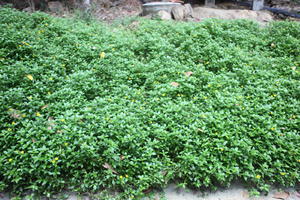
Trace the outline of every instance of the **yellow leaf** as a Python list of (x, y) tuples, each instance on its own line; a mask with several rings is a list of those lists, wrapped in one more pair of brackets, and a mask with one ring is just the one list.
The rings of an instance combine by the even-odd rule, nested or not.
[(100, 54), (100, 58), (104, 58), (105, 56), (105, 52), (101, 52)]
[(29, 75), (25, 76), (30, 80), (32, 81), (33, 80), (33, 76), (31, 75)]

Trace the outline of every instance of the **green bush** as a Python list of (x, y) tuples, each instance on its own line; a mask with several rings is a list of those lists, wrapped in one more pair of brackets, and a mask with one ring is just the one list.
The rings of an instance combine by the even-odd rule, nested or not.
[(292, 22), (275, 22), (262, 29), (257, 23), (243, 20), (231, 21), (209, 20), (199, 23), (187, 23), (139, 19), (126, 26), (120, 25), (110, 26), (93, 22), (87, 24), (69, 19), (57, 19), (41, 13), (28, 14), (2, 7), (0, 14), (0, 190), (6, 190), (21, 194), (31, 191), (45, 195), (66, 190), (93, 192), (108, 188), (118, 190), (123, 199), (136, 199), (150, 188), (162, 187), (172, 181), (195, 188), (212, 188), (229, 185), (233, 180), (240, 180), (263, 191), (267, 191), (269, 185), (295, 186), (300, 181), (300, 120), (299, 116), (300, 110), (300, 24)]

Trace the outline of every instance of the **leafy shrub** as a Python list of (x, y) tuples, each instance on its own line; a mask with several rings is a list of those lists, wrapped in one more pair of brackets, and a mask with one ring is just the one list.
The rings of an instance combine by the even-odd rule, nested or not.
[(109, 26), (92, 22), (88, 24), (67, 19), (54, 18), (42, 13), (27, 14), (3, 7), (0, 11), (0, 129), (0, 190), (9, 190), (20, 194), (30, 191), (47, 195), (66, 189), (78, 191), (95, 191), (108, 188), (116, 189), (124, 199), (136, 198), (150, 188), (161, 187), (175, 179), (179, 184), (199, 188), (203, 187), (214, 188), (220, 185), (228, 185), (237, 178), (261, 190), (267, 190), (270, 184), (292, 186), (299, 182), (300, 156), (299, 114), (300, 102), (299, 77), (300, 51), (299, 24), (291, 22), (275, 22), (264, 29), (254, 22), (242, 20), (232, 21), (208, 20), (201, 23), (179, 23), (140, 19), (128, 25)]

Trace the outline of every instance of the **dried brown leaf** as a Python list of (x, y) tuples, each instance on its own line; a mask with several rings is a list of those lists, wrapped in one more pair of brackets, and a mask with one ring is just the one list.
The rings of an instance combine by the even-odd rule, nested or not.
[(179, 85), (179, 83), (175, 82), (171, 82), (171, 85), (175, 87), (178, 87)]
[(54, 121), (53, 123), (54, 119), (53, 117), (49, 117), (48, 120), (48, 126), (49, 124), (48, 130), (51, 130), (55, 125)]
[(49, 105), (48, 104), (43, 106), (42, 105), (41, 110), (46, 109)]
[(19, 111), (18, 110), (14, 110), (14, 109), (10, 111), (10, 117), (14, 118), (15, 119), (19, 119), (21, 116)]
[(194, 73), (190, 71), (186, 72), (185, 71), (185, 75), (188, 77), (189, 77)]
[(144, 189), (143, 193), (146, 194), (150, 193), (152, 190), (152, 188), (149, 188), (145, 190)]
[(167, 171), (161, 171), (161, 173), (164, 177), (167, 173)]
[(106, 163), (102, 165), (105, 169), (108, 169), (112, 171), (113, 173), (118, 174), (112, 167), (112, 166), (107, 163)]
[(16, 113), (12, 113), (11, 116), (12, 118), (19, 119), (20, 117), (20, 115)]
[(204, 132), (203, 129), (199, 129), (201, 128), (197, 129), (197, 131), (203, 133)]

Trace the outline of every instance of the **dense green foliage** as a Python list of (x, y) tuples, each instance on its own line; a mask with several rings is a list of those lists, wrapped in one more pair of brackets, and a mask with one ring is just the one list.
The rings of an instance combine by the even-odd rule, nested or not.
[(160, 187), (175, 180), (182, 185), (213, 188), (220, 185), (225, 186), (238, 178), (262, 190), (268, 190), (268, 185), (273, 184), (292, 186), (299, 183), (300, 177), (300, 81), (300, 24), (291, 22), (276, 22), (263, 29), (253, 22), (241, 20), (237, 21), (210, 20), (199, 23), (180, 23), (152, 20), (139, 20), (127, 25), (121, 24), (110, 26), (96, 23), (88, 24), (68, 19), (57, 19), (41, 13), (28, 14), (2, 8), (0, 14), (0, 190), (9, 190), (21, 193), (30, 190), (46, 194), (66, 189), (81, 191), (96, 191), (106, 187), (119, 190), (125, 199), (134, 198), (150, 188)]

